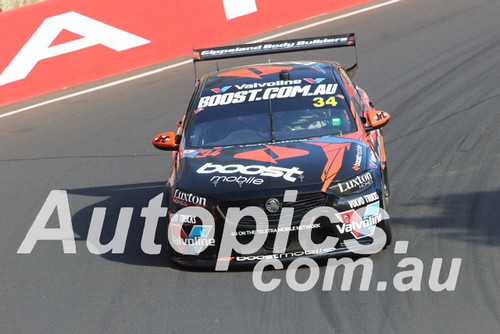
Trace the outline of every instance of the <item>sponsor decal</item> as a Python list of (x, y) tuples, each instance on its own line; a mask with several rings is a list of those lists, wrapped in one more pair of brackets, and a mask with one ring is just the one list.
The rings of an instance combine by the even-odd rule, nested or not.
[(216, 147), (218, 148), (210, 149), (199, 149), (193, 150), (195, 149), (189, 149), (182, 151), (182, 157), (185, 158), (200, 158), (213, 157), (218, 155), (221, 153), (222, 149), (221, 147)]
[(265, 176), (277, 178), (281, 177), (285, 180), (291, 182), (295, 182), (297, 178), (301, 178), (303, 171), (296, 167), (289, 168), (274, 166), (248, 165), (247, 166), (239, 164), (222, 165), (210, 163), (206, 163), (196, 171), (199, 174), (211, 174), (215, 173), (228, 174), (232, 174), (236, 173), (253, 176)]
[(229, 86), (225, 86), (221, 88), (214, 88), (210, 90), (214, 92), (214, 93), (218, 93), (217, 94), (222, 92), (223, 93), (227, 91), (228, 89), (232, 87), (230, 84)]
[(206, 198), (195, 195), (191, 193), (184, 192), (178, 189), (174, 189), (176, 190), (173, 190), (173, 201), (183, 205), (195, 204), (194, 205), (206, 206), (207, 201)]
[(300, 257), (305, 255), (324, 254), (332, 252), (336, 250), (335, 248), (319, 248), (319, 249), (300, 251), (286, 253), (272, 254), (265, 255), (247, 256), (237, 256), (235, 261), (250, 261), (261, 260), (280, 259), (287, 258)]
[(352, 209), (357, 207), (364, 206), (365, 204), (379, 200), (379, 195), (375, 192), (372, 193), (367, 195), (366, 195), (350, 200), (348, 200), (348, 203), (351, 208)]
[(259, 53), (259, 51), (272, 51), (298, 48), (302, 48), (306, 46), (318, 46), (345, 45), (350, 44), (349, 37), (331, 37), (321, 38), (290, 41), (279, 43), (267, 43), (248, 46), (239, 46), (226, 48), (208, 49), (202, 50), (200, 53), (201, 58), (206, 58), (224, 56), (234, 56), (240, 54), (245, 54), (251, 52)]
[(376, 224), (383, 220), (382, 216), (379, 212), (379, 202), (371, 204), (367, 206), (363, 218), (353, 209), (336, 214), (337, 218), (343, 223), (341, 224), (337, 224), (336, 226), (339, 232), (342, 233), (351, 232), (353, 236), (357, 239), (368, 236), (372, 235), (374, 233)]
[(210, 149), (202, 149), (198, 150), (196, 155), (195, 158), (201, 158), (217, 156), (221, 153), (222, 149), (222, 148), (218, 147), (220, 148)]
[(231, 233), (232, 236), (244, 236), (260, 234), (266, 234), (266, 235), (271, 233), (273, 234), (286, 232), (290, 232), (320, 228), (321, 226), (320, 224), (314, 223), (315, 224), (307, 225), (297, 225), (286, 227), (269, 228), (265, 229), (246, 230), (236, 231)]
[(192, 215), (178, 214), (174, 214), (171, 219), (171, 223), (188, 224), (196, 224), (197, 221), (196, 220), (197, 216)]
[(342, 182), (335, 185), (330, 188), (337, 193), (344, 195), (357, 192), (366, 188), (373, 184), (373, 177), (370, 172), (366, 172), (353, 178), (347, 181)]
[(309, 83), (310, 84), (318, 84), (325, 80), (325, 78), (315, 78), (317, 79), (309, 78), (304, 78), (303, 80)]
[(353, 170), (358, 171), (360, 168), (362, 161), (363, 153), (363, 149), (361, 145), (356, 145), (356, 156), (354, 164), (352, 168)]
[(245, 184), (247, 184), (260, 185), (264, 183), (264, 180), (260, 178), (253, 177), (233, 176), (215, 176), (210, 179), (210, 180), (214, 185), (215, 187), (220, 181), (223, 182), (232, 183), (236, 183), (238, 184), (240, 188)]
[(255, 88), (275, 87), (276, 86), (296, 85), (300, 85), (301, 84), (301, 80), (281, 80), (277, 81), (269, 82), (258, 83), (235, 85), (235, 87), (239, 90), (247, 90)]
[[(299, 142), (302, 142), (310, 140), (311, 139), (305, 138), (303, 139), (298, 139), (282, 140), (278, 140), (274, 143), (276, 144), (293, 143)], [(246, 144), (236, 145), (239, 147), (248, 147), (263, 146), (268, 144), (266, 143), (248, 143), (250, 144)], [(277, 146), (272, 146), (275, 147)]]
[(172, 241), (178, 248), (182, 253), (188, 253), (194, 255), (199, 255), (201, 251), (202, 247), (215, 246), (215, 239), (208, 237), (211, 230), (213, 226), (196, 225), (191, 228), (189, 235), (186, 233), (185, 228), (182, 224), (176, 224), (172, 226), (172, 230), (174, 235)]
[(222, 94), (218, 94), (200, 97), (197, 108), (202, 108), (251, 102), (266, 100), (300, 97), (305, 97), (323, 95), (333, 95), (336, 93), (338, 85), (336, 84), (318, 84), (313, 90), (312, 85), (299, 86), (301, 85), (274, 87), (270, 87), (265, 89), (261, 88), (257, 88), (248, 90), (243, 90), (235, 92), (230, 92)]

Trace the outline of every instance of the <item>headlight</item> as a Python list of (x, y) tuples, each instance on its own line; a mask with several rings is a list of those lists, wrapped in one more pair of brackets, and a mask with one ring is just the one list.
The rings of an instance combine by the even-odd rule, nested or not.
[(373, 177), (372, 172), (368, 171), (346, 181), (341, 182), (334, 185), (329, 188), (332, 191), (339, 195), (344, 196), (356, 193), (362, 192), (373, 184)]
[(200, 206), (207, 207), (207, 198), (196, 195), (192, 193), (182, 191), (182, 190), (173, 187), (172, 192), (172, 198), (171, 196), (173, 203), (174, 203), (181, 206)]

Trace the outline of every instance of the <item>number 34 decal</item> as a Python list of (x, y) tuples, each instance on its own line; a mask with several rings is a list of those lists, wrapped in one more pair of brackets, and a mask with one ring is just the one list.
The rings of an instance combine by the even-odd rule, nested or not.
[(330, 105), (334, 107), (337, 105), (337, 102), (334, 96), (330, 96), (329, 98), (325, 100), (323, 97), (317, 97), (313, 98), (313, 106), (316, 107), (323, 107), (327, 105)]

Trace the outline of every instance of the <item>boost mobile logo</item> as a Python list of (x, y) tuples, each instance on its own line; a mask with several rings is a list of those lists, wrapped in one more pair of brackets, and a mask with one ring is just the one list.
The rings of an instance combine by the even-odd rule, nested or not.
[(274, 177), (282, 177), (286, 180), (292, 182), (296, 181), (297, 177), (301, 177), (303, 173), (300, 169), (296, 167), (288, 168), (273, 166), (250, 165), (246, 166), (239, 164), (222, 165), (210, 163), (205, 164), (197, 170), (197, 174), (210, 174), (214, 173), (229, 174), (238, 173), (246, 175), (254, 175)]

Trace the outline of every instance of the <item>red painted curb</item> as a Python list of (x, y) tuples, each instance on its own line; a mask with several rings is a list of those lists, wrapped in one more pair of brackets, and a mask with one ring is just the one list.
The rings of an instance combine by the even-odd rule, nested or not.
[[(310, 0), (306, 2), (302, 0), (210, 0), (198, 1), (150, 0), (144, 3), (130, 0), (49, 0), (41, 3), (0, 14), (0, 31), (10, 32), (2, 35), (2, 51), (0, 55), (0, 106), (107, 77), (189, 54), (192, 47), (205, 47), (223, 44), (322, 14), (369, 2), (371, 0)], [(70, 52), (65, 49), (77, 49)]]

